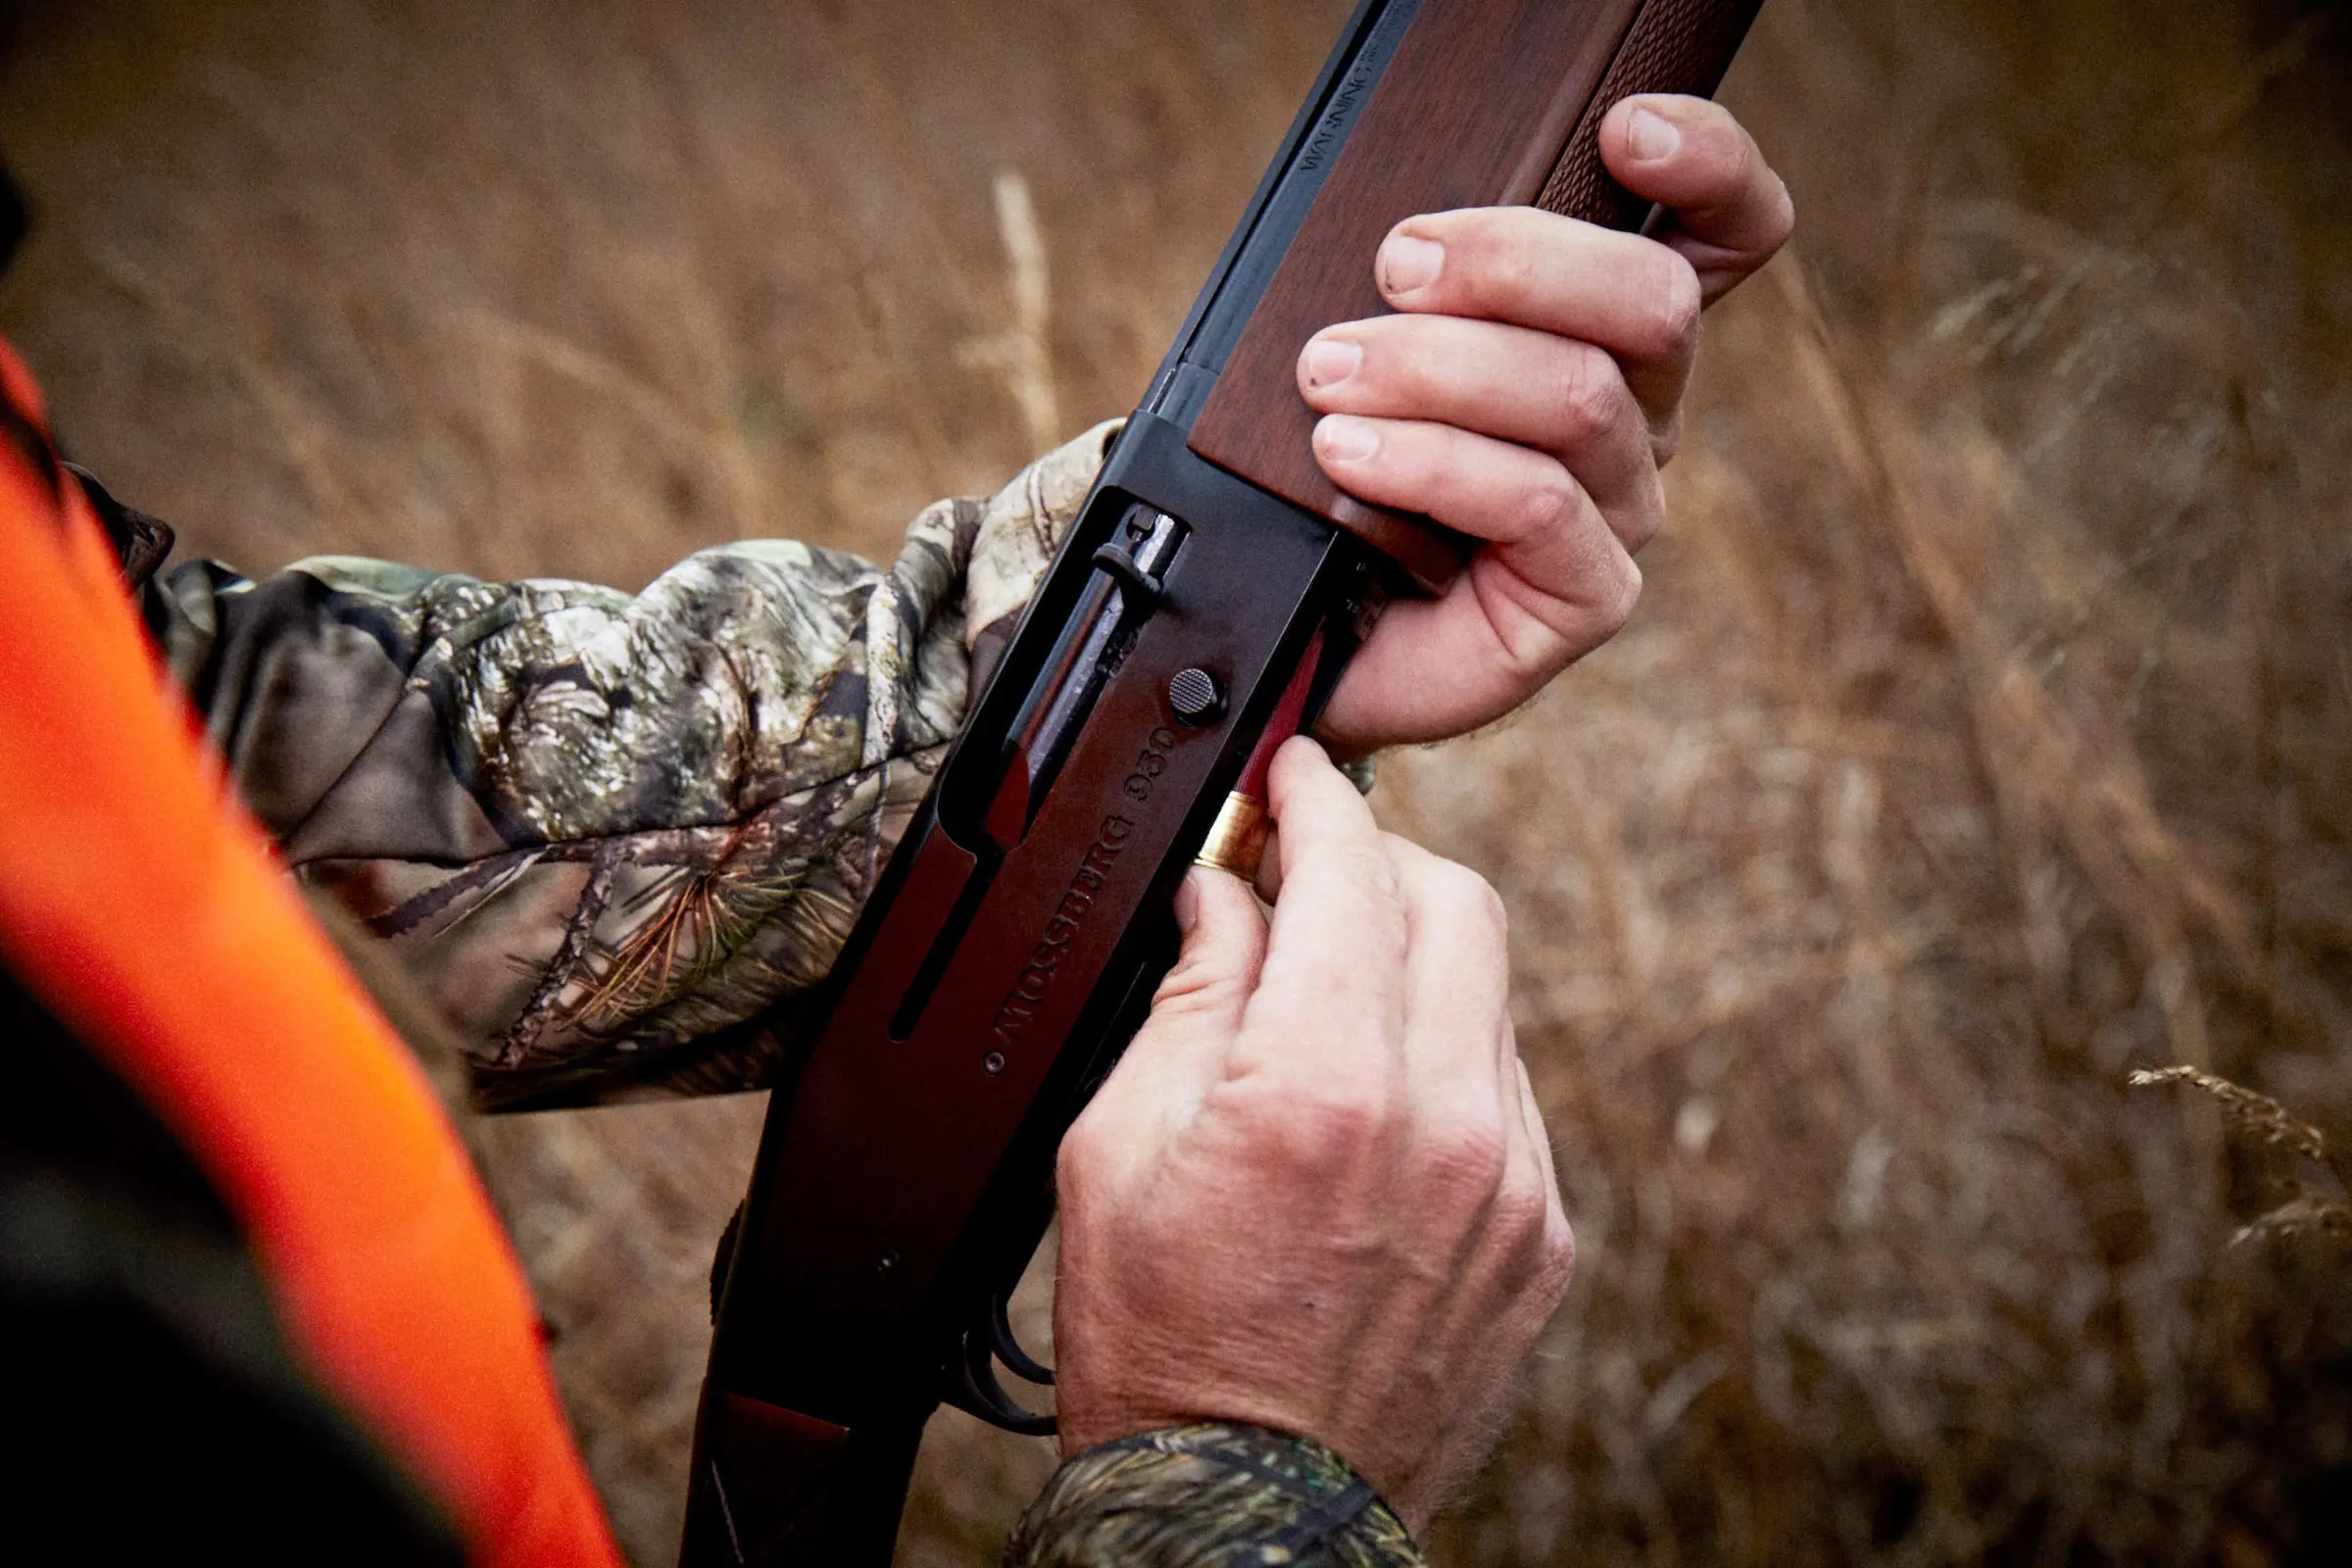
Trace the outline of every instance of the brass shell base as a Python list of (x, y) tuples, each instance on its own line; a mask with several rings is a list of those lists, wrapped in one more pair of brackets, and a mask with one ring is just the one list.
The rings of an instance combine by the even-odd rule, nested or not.
[(1264, 802), (1238, 791), (1227, 796), (1195, 863), (1224, 870), (1252, 883), (1255, 879), (1268, 835), (1269, 815)]

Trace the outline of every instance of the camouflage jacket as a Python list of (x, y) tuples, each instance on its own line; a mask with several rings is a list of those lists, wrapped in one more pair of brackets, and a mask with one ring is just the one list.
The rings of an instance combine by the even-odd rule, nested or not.
[(763, 1087), (798, 1000), (824, 974), (960, 720), (970, 691), (1030, 595), (1097, 467), (1108, 426), (1047, 456), (990, 501), (942, 501), (917, 515), (890, 567), (786, 541), (744, 541), (696, 553), (634, 596), (565, 580), (494, 583), (367, 560), (315, 557), (256, 582), (204, 561), (146, 582), (146, 617), (248, 805), (275, 837), (294, 875), (351, 909), (417, 978), (466, 1045), (479, 1104), (501, 1110)]
[[(156, 575), (170, 531), (92, 487), (157, 638), (247, 802), (276, 838), (294, 874), (364, 921), (456, 1027), (486, 1108), (538, 1107), (764, 1085), (800, 999), (822, 976), (1091, 482), (1113, 426), (1102, 426), (1039, 461), (992, 499), (941, 501), (916, 517), (890, 567), (787, 542), (743, 542), (700, 552), (634, 596), (567, 581), (494, 583), (350, 558), (313, 558), (256, 582), (207, 561)], [(1067, 1461), (1023, 1520), (1006, 1553), (1014, 1568), (1277, 1564), (1413, 1565), (1422, 1559), (1403, 1524), (1341, 1459), (1314, 1443), (1247, 1427), (1209, 1424), (1162, 1431), (1091, 1450)]]

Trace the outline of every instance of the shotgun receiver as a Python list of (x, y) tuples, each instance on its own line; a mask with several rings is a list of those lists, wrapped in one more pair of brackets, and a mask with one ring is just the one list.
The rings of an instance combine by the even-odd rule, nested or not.
[(1371, 261), (1388, 228), (1409, 215), (1518, 202), (1626, 228), (1647, 213), (1602, 172), (1595, 138), (1604, 112), (1633, 91), (1712, 92), (1762, 0), (1362, 0), (1293, 125), (872, 895), (773, 1094), (748, 1195), (713, 1269), (716, 1330), (698, 1420), (683, 1554), (686, 1566), (808, 1561), (866, 1568), (888, 1563), (924, 1421), (943, 1399), (1016, 1431), (1051, 1431), (1004, 1395), (995, 1366), (1046, 1382), (1006, 1330), (1004, 1304), (1051, 1218), (1053, 1166), (1061, 1135), (1137, 1027), (1177, 948), (1169, 900), (1205, 843), (1249, 839), (1246, 776), (1316, 711), (1391, 594), (1440, 591), (1466, 559), (1467, 543), (1424, 519), (1358, 503), (1333, 487), (1311, 456), (1312, 414), (1295, 388), (1295, 356), (1322, 326), (1383, 313)]

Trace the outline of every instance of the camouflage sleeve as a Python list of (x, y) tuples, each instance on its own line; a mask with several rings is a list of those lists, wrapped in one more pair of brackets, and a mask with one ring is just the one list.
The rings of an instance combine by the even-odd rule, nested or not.
[(1201, 1424), (1159, 1431), (1091, 1448), (1065, 1462), (1019, 1523), (1006, 1549), (1005, 1568), (1254, 1568), (1261, 1564), (1330, 1565), (1334, 1568), (1418, 1568), (1425, 1560), (1403, 1524), (1377, 1493), (1332, 1451), (1310, 1441), (1243, 1425)]
[(1090, 485), (1112, 427), (1103, 426), (1041, 460), (991, 500), (940, 502), (919, 514), (890, 567), (787, 542), (743, 542), (698, 553), (634, 596), (564, 580), (495, 583), (347, 558), (313, 558), (255, 583), (209, 562), (182, 566), (146, 588), (148, 618), (241, 791), (304, 882), (336, 898), (389, 945), (454, 1024), (473, 1058), (478, 1101), (495, 1109), (760, 1086), (775, 1059), (792, 1002), (822, 976), (962, 717), (977, 662), (1001, 646)]

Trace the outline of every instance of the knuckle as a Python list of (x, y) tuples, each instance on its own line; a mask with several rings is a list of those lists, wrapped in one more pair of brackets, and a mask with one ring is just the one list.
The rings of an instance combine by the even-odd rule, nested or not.
[[(1621, 541), (1628, 553), (1638, 552), (1651, 542), (1661, 530), (1665, 515), (1665, 497), (1662, 482), (1653, 467), (1641, 485), (1638, 494), (1615, 521)], [(1634, 590), (1639, 596), (1638, 572)]]
[(1224, 1011), (1233, 1004), (1237, 994), (1246, 988), (1246, 978), (1231, 971), (1221, 960), (1196, 954), (1181, 957), (1160, 982), (1152, 999), (1152, 1016), (1164, 1019)]
[(1573, 1275), (1577, 1253), (1573, 1229), (1562, 1207), (1555, 1201), (1549, 1204), (1542, 1229), (1539, 1259), (1539, 1275), (1555, 1300), (1565, 1290)]
[(1772, 175), (1774, 190), (1768, 202), (1761, 250), (1767, 256), (1778, 251), (1793, 234), (1796, 222), (1796, 212), (1792, 194), (1785, 180), (1776, 173)]
[(1612, 356), (1591, 344), (1575, 343), (1564, 358), (1554, 398), (1559, 446), (1571, 450), (1608, 431), (1621, 416), (1630, 396), (1622, 371)]
[(1529, 209), (1484, 209), (1462, 215), (1462, 231), (1458, 242), (1465, 258), (1460, 277), (1460, 305), (1489, 311), (1526, 297), (1541, 274), (1542, 230), (1523, 220)]
[(1314, 1091), (1295, 1094), (1282, 1118), (1284, 1142), (1300, 1161), (1312, 1169), (1327, 1170), (1354, 1165), (1371, 1149), (1387, 1139), (1395, 1120), (1394, 1108), (1387, 1097), (1364, 1086), (1342, 1082), (1322, 1085)]
[(1495, 1196), (1492, 1210), (1496, 1234), (1513, 1252), (1532, 1261), (1541, 1270), (1552, 1260), (1551, 1220), (1559, 1207), (1539, 1177), (1532, 1172), (1504, 1181)]
[(1500, 1202), (1508, 1164), (1508, 1142), (1499, 1120), (1475, 1116), (1458, 1116), (1434, 1123), (1426, 1133), (1424, 1157), (1434, 1186), (1480, 1204)]
[(1440, 385), (1450, 356), (1443, 335), (1442, 318), (1403, 313), (1371, 321), (1357, 340), (1363, 356), (1351, 382), (1381, 397), (1400, 417), (1428, 405)]
[(1660, 259), (1645, 304), (1645, 314), (1654, 342), (1653, 351), (1659, 355), (1680, 353), (1695, 340), (1703, 302), (1703, 289), (1694, 268), (1681, 255), (1660, 245), (1655, 252)]
[[(1662, 468), (1670, 464), (1679, 452), (1685, 426), (1684, 411), (1679, 406), (1652, 429), (1650, 442), (1653, 467)], [(1665, 513), (1661, 487), (1653, 512), (1661, 518)]]
[(1605, 636), (1579, 639), (1554, 628), (1540, 617), (1524, 617), (1500, 643), (1499, 671), (1525, 699), (1545, 684), (1591, 646), (1604, 640)]
[(1681, 116), (1686, 135), (1688, 179), (1694, 188), (1686, 199), (1716, 207), (1738, 198), (1750, 184), (1759, 156), (1752, 139), (1728, 110), (1709, 100), (1694, 100)]
[(1711, 155), (1709, 164), (1716, 175), (1731, 190), (1745, 189), (1752, 180), (1761, 163), (1760, 153), (1753, 140), (1731, 114), (1721, 106), (1710, 102), (1698, 127)]
[(1560, 532), (1570, 526), (1583, 501), (1582, 491), (1564, 471), (1529, 484), (1520, 491), (1517, 500), (1521, 513), (1517, 530), (1518, 538), (1536, 541)]
[(1600, 592), (1595, 617), (1605, 636), (1614, 636), (1630, 619), (1641, 596), (1642, 580), (1640, 568), (1629, 556), (1620, 553), (1616, 558), (1619, 564)]
[(1482, 874), (1457, 862), (1439, 858), (1434, 871), (1437, 886), (1449, 907), (1446, 910), (1448, 919), (1492, 938), (1507, 938), (1508, 913), (1498, 893)]

